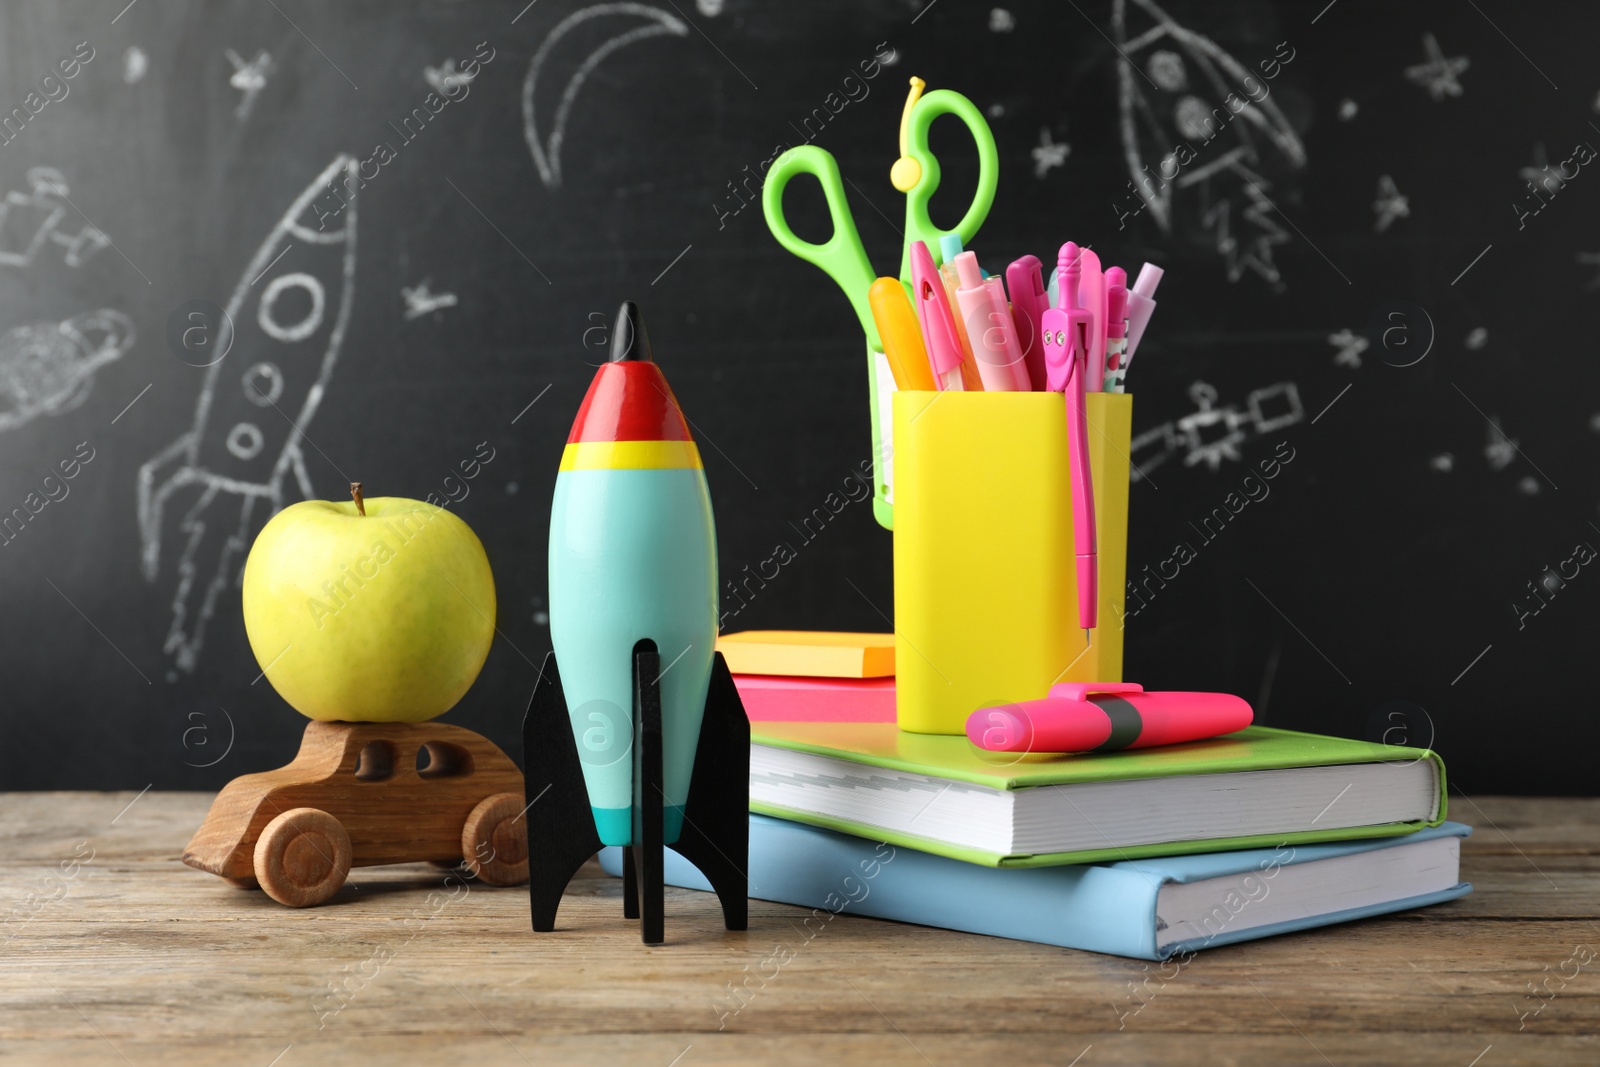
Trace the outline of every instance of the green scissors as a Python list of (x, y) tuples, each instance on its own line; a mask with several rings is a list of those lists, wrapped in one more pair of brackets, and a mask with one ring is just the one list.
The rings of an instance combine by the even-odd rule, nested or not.
[[(913, 77), (900, 128), (900, 155), (891, 170), (891, 183), (906, 196), (906, 226), (900, 278), (910, 288), (910, 248), (915, 241), (924, 241), (937, 264), (940, 234), (956, 232), (964, 245), (971, 242), (992, 206), (998, 179), (998, 154), (993, 135), (979, 109), (967, 98), (949, 89), (923, 94), (923, 79)], [(855, 310), (867, 341), (876, 488), (874, 512), (880, 524), (892, 530), (892, 507), (889, 501), (879, 411), (878, 366), (883, 349), (868, 299), (868, 290), (876, 278), (851, 215), (836, 158), (824, 149), (808, 145), (787, 150), (768, 169), (763, 188), (763, 211), (771, 232), (784, 249), (821, 269), (839, 285)], [(973, 200), (953, 230), (940, 230), (929, 218), (928, 203), (941, 181), (941, 167), (928, 146), (928, 132), (934, 120), (945, 113), (959, 117), (972, 135), (979, 159), (979, 175)], [(813, 174), (821, 186), (832, 224), (832, 235), (822, 244), (803, 240), (794, 233), (783, 213), (782, 199), (789, 180), (800, 174)]]

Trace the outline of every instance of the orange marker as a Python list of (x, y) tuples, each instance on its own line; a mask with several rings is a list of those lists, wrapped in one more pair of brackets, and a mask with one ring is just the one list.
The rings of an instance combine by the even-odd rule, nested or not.
[(914, 311), (903, 286), (896, 278), (880, 277), (869, 287), (869, 303), (897, 388), (901, 390), (932, 391), (937, 389)]

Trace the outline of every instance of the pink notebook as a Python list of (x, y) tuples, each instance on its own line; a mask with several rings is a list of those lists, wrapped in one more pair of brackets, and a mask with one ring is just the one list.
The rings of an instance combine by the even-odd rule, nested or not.
[(894, 677), (847, 679), (768, 675), (734, 674), (733, 678), (751, 722), (896, 722)]

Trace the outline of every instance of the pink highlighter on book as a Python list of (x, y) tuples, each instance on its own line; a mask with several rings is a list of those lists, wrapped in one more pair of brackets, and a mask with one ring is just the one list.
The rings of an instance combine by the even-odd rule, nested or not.
[(1096, 753), (1205, 740), (1244, 729), (1253, 721), (1253, 710), (1245, 700), (1231, 694), (1198, 692), (1145, 692), (1138, 683), (1064, 683), (1053, 686), (1046, 698), (978, 709), (967, 719), (966, 734), (972, 745), (988, 751), (1034, 753)]

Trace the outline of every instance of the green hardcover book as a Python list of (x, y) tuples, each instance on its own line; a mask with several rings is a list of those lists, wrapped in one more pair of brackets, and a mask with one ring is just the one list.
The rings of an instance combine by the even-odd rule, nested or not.
[(981, 751), (962, 737), (906, 733), (890, 723), (757, 722), (752, 724), (751, 810), (989, 866), (1035, 867), (1398, 835), (1440, 824), (1447, 816), (1443, 760), (1431, 751), (1255, 726), (1217, 739), (1180, 745), (1089, 755), (1043, 757)]

